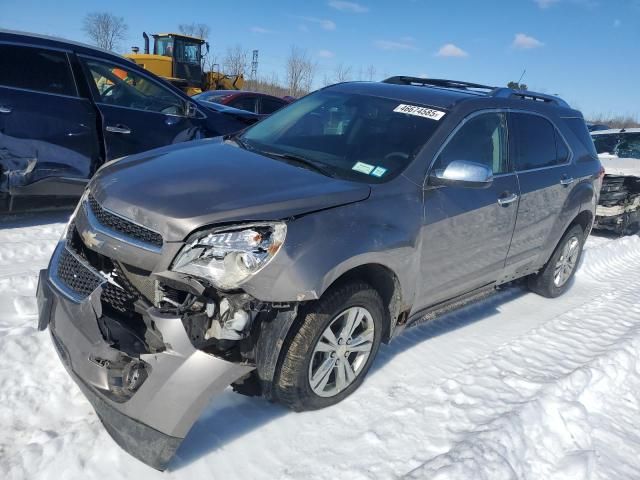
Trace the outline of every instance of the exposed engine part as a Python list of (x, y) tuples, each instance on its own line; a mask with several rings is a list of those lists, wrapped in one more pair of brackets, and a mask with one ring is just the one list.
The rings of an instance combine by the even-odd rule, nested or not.
[(613, 231), (619, 234), (632, 234), (640, 231), (640, 178), (632, 176), (605, 175), (601, 189), (600, 200), (596, 210), (596, 219), (593, 228)]

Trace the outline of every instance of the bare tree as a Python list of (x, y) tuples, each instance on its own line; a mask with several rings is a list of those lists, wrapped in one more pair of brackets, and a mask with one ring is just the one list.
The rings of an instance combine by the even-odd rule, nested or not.
[(210, 28), (207, 24), (197, 23), (192, 23), (190, 24), (179, 24), (178, 28), (179, 32), (185, 35), (191, 36), (207, 40), (210, 32)]
[(286, 68), (287, 85), (289, 90), (289, 96), (298, 97), (307, 93), (311, 90), (317, 67), (317, 64), (312, 61), (307, 51), (299, 48), (294, 45), (291, 48), (289, 56), (287, 59)]
[(228, 48), (223, 62), (225, 73), (231, 75), (244, 75), (248, 68), (249, 58), (248, 50), (243, 49), (242, 45), (238, 44), (232, 48)]
[(374, 65), (370, 64), (367, 68), (366, 73), (366, 79), (370, 81), (373, 81), (376, 75), (376, 69)]
[(119, 17), (107, 12), (95, 12), (85, 15), (83, 22), (83, 29), (96, 46), (109, 50), (113, 50), (119, 46), (120, 42), (125, 39), (128, 28), (123, 17)]
[(351, 67), (346, 65), (342, 64), (337, 65), (334, 72), (334, 80), (336, 83), (348, 81), (351, 79)]

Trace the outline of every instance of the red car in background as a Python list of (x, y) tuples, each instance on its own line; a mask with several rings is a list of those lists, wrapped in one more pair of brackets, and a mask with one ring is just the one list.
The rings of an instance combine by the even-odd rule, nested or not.
[(238, 109), (252, 112), (262, 116), (267, 116), (292, 102), (289, 100), (262, 93), (246, 91), (228, 90), (211, 90), (198, 94), (193, 97), (195, 99), (221, 104)]

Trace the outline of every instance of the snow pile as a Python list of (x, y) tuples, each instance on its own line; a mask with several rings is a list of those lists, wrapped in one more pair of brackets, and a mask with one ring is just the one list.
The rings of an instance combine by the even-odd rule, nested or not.
[(65, 216), (20, 219), (0, 229), (0, 459), (0, 479), (250, 478), (254, 479), (341, 478), (357, 479), (384, 478), (543, 478), (547, 479), (640, 478), (640, 434), (636, 433), (640, 418), (640, 238), (590, 237), (580, 270), (568, 294), (556, 300), (543, 299), (518, 287), (509, 288), (480, 303), (452, 313), (445, 318), (410, 330), (381, 350), (371, 374), (360, 390), (339, 405), (321, 411), (296, 414), (260, 399), (242, 397), (229, 391), (217, 398), (189, 434), (168, 472), (158, 473), (127, 455), (109, 438), (92, 409), (59, 363), (47, 333), (37, 333), (34, 296), (38, 269), (45, 266), (62, 229)]

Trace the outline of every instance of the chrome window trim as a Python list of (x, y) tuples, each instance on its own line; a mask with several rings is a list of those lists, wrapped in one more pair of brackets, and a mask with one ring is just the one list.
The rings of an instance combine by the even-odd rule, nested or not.
[(71, 249), (67, 247), (66, 240), (62, 239), (58, 244), (51, 259), (51, 268), (49, 271), (49, 279), (62, 295), (74, 303), (78, 304), (82, 302), (92, 294), (90, 294), (85, 296), (74, 291), (63, 282), (58, 276), (58, 268), (61, 254), (64, 249), (69, 254), (94, 276), (101, 281), (96, 289), (107, 283), (107, 279), (81, 258)]
[[(88, 198), (83, 201), (83, 208), (87, 219), (92, 228), (103, 235), (111, 237), (119, 241), (156, 254), (160, 254), (163, 247), (158, 247), (126, 235), (110, 228), (102, 224), (95, 215), (89, 203)], [(94, 196), (95, 201), (100, 205), (100, 207), (110, 214), (115, 216), (125, 221), (145, 229), (158, 235), (163, 238), (161, 234), (155, 230), (143, 225), (112, 211), (100, 204)]]

